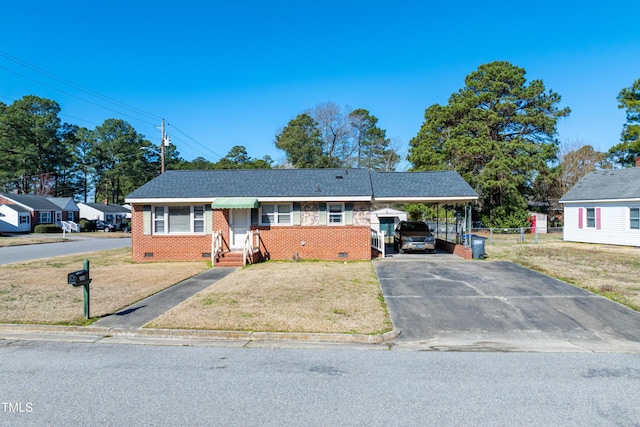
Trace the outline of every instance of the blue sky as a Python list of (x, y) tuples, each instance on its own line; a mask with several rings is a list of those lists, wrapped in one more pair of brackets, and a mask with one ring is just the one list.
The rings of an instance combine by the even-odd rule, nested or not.
[[(169, 124), (167, 131), (183, 157), (189, 160), (201, 156), (215, 162), (235, 145), (244, 145), (252, 158), (269, 155), (279, 162), (285, 155), (274, 147), (275, 134), (294, 117), (317, 104), (332, 101), (343, 107), (364, 108), (379, 118), (379, 124), (406, 154), (409, 140), (418, 133), (427, 106), (446, 103), (450, 95), (464, 86), (464, 78), (484, 63), (502, 59), (527, 70), (527, 80), (540, 79), (563, 98), (561, 105), (570, 107), (573, 113), (558, 124), (558, 139), (565, 144), (590, 144), (602, 152), (618, 142), (625, 119), (624, 111), (617, 108), (616, 95), (640, 77), (640, 32), (637, 28), (640, 4), (637, 0), (593, 3), (580, 1), (497, 2), (353, 1), (294, 2), (277, 0), (268, 2), (172, 1), (22, 1), (0, 0), (0, 101), (8, 104), (30, 93), (58, 101), (62, 120), (92, 129), (110, 117), (125, 119), (152, 142), (159, 143), (158, 125), (163, 117)], [(41, 70), (44, 74), (8, 58), (7, 54)], [(46, 74), (52, 74), (78, 86), (69, 85)], [(99, 98), (76, 86), (96, 92)]]

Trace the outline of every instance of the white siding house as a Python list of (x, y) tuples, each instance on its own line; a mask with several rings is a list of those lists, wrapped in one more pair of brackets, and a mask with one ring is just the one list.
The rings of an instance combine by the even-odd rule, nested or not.
[(631, 246), (640, 246), (640, 167), (626, 169), (599, 171), (588, 174), (563, 196), (560, 201), (564, 206), (564, 240), (568, 241)]
[(0, 205), (0, 232), (31, 232), (31, 212), (22, 206), (16, 205), (2, 204), (4, 205)]
[(85, 203), (78, 203), (81, 217), (91, 220), (102, 220), (110, 223), (113, 225), (118, 225), (124, 222), (128, 222), (127, 218), (130, 218), (131, 213), (130, 209), (116, 204)]

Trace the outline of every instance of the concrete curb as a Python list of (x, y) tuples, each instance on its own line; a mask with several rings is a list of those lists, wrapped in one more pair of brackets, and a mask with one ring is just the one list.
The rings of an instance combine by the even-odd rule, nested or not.
[(23, 324), (0, 324), (0, 334), (4, 333), (11, 334), (56, 335), (97, 336), (102, 338), (119, 337), (163, 339), (188, 339), (204, 341), (282, 342), (332, 343), (353, 344), (381, 344), (396, 338), (400, 335), (400, 331), (395, 329), (389, 332), (378, 335), (350, 334), (300, 333), (276, 332), (226, 331), (163, 329), (129, 329), (93, 326), (70, 326)]

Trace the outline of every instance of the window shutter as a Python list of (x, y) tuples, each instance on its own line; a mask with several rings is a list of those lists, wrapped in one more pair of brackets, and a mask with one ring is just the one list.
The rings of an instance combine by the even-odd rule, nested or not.
[(327, 220), (326, 203), (319, 203), (319, 225), (325, 225), (327, 224)]
[(252, 208), (251, 211), (251, 225), (254, 226), (258, 226), (259, 224), (259, 208)]
[(596, 208), (596, 229), (599, 230), (601, 229), (601, 208)]
[(583, 229), (583, 214), (584, 210), (583, 208), (579, 208), (578, 211), (578, 227), (579, 229)]
[(344, 213), (345, 220), (345, 224), (348, 225), (353, 225), (353, 203), (345, 203), (345, 215)]
[(301, 225), (301, 215), (300, 213), (301, 207), (300, 203), (295, 202), (297, 203), (293, 203), (292, 214), (292, 225)]
[(208, 205), (205, 205), (205, 234), (212, 234), (213, 230), (212, 215), (212, 209), (210, 204), (206, 204)]
[(151, 235), (152, 233), (152, 222), (151, 209), (151, 205), (143, 205), (143, 234), (146, 235)]

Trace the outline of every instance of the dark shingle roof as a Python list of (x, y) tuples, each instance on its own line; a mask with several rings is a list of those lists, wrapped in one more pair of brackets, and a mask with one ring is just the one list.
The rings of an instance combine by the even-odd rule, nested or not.
[(385, 172), (371, 173), (373, 190), (375, 198), (418, 197), (477, 197), (478, 195), (466, 181), (456, 171), (432, 171), (428, 172)]
[(59, 211), (60, 209), (57, 205), (51, 202), (50, 200), (43, 196), (34, 195), (16, 194), (0, 193), (1, 196), (5, 198), (28, 207), (36, 211)]
[[(28, 213), (31, 212), (27, 209), (19, 205), (13, 204), (4, 204), (4, 206), (6, 206), (11, 209), (17, 212), (24, 212)], [(1, 204), (0, 206), (2, 206)]]
[(231, 197), (255, 197), (259, 198), (274, 197), (284, 198), (289, 197), (341, 197), (412, 198), (477, 198), (477, 194), (456, 171), (411, 172), (370, 172), (365, 169), (259, 169), (251, 170), (168, 171), (129, 194), (126, 199), (208, 198)]
[(640, 199), (640, 168), (622, 169), (598, 171), (590, 173), (585, 176), (560, 199), (560, 202), (570, 202), (575, 201), (625, 199)]
[(223, 197), (312, 197), (353, 196), (371, 196), (371, 188), (368, 170), (362, 169), (254, 169), (248, 170), (173, 171), (168, 171), (129, 194), (126, 199), (149, 198), (200, 198)]
[(130, 209), (127, 208), (120, 205), (115, 204), (93, 203), (83, 203), (83, 205), (90, 207), (104, 213), (115, 213), (130, 212)]
[(73, 202), (75, 204), (74, 198), (70, 197), (48, 197), (49, 202), (50, 201), (60, 208), (64, 210), (67, 206)]

